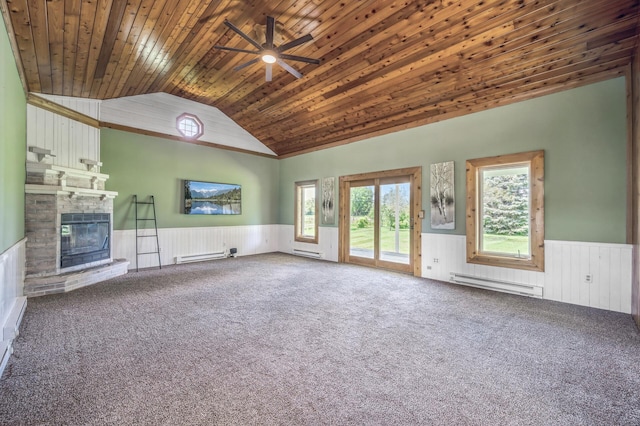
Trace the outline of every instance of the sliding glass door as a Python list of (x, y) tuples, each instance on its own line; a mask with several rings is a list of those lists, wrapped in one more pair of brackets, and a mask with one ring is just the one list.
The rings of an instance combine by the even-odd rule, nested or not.
[(392, 262), (406, 265), (410, 265), (411, 245), (411, 217), (410, 204), (411, 206), (409, 176), (398, 178), (393, 182), (384, 183), (381, 181), (379, 186), (380, 202), (378, 207), (379, 223), (380, 232), (379, 233), (379, 259), (386, 262)]
[(350, 256), (355, 257), (360, 257), (366, 259), (375, 259), (376, 245), (375, 209), (374, 208), (376, 197), (376, 188), (374, 180), (364, 180), (351, 183), (350, 189), (350, 219), (349, 248)]
[(398, 171), (393, 171), (346, 177), (341, 178), (341, 192), (345, 199), (341, 204), (341, 208), (349, 211), (340, 213), (346, 220), (341, 229), (341, 240), (344, 246), (341, 250), (342, 261), (408, 272), (415, 272), (414, 266), (415, 228), (416, 219), (414, 215), (414, 190), (412, 186), (415, 179), (414, 174), (405, 169)]

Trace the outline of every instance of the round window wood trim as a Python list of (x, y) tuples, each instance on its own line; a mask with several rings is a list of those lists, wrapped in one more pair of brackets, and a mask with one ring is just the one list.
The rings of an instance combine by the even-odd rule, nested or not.
[[(204, 133), (204, 125), (200, 119), (196, 115), (187, 113), (184, 113), (177, 117), (176, 122), (176, 128), (180, 135), (185, 138), (190, 140), (194, 140), (200, 138)], [(194, 126), (196, 131), (191, 131)], [(189, 125), (185, 125), (186, 122)]]

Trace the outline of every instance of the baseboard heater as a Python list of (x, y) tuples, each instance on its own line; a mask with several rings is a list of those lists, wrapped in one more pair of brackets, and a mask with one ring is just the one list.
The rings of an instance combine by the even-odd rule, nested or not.
[(12, 309), (8, 317), (2, 330), (2, 339), (0, 342), (0, 376), (2, 376), (4, 370), (13, 351), (12, 344), (13, 340), (19, 335), (19, 328), (25, 312), (27, 304), (27, 297), (18, 297), (15, 301)]
[(539, 298), (543, 298), (543, 288), (537, 285), (517, 283), (487, 278), (461, 274), (452, 272), (451, 274), (450, 282), (480, 288), (503, 292)]
[(7, 341), (15, 339), (19, 334), (19, 327), (23, 317), (26, 310), (27, 302), (27, 297), (17, 297), (12, 310), (7, 318), (3, 331), (3, 336), (2, 340)]
[(12, 353), (11, 341), (0, 341), (0, 377), (1, 377)]
[(197, 262), (226, 258), (226, 251), (221, 251), (217, 252), (208, 253), (193, 255), (188, 255), (176, 256), (175, 264), (179, 264)]
[(292, 253), (296, 255), (313, 258), (317, 258), (319, 259), (324, 257), (324, 255), (322, 252), (318, 252), (305, 250), (297, 249), (293, 249)]

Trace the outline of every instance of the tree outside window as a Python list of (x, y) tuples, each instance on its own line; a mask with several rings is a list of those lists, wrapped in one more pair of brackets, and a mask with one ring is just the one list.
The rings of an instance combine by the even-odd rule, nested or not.
[(295, 218), (294, 222), (295, 232), (295, 240), (302, 242), (317, 243), (318, 239), (318, 220), (319, 216), (318, 189), (318, 180), (311, 181), (295, 182)]
[(478, 159), (467, 160), (467, 262), (472, 263), (531, 270), (544, 271), (544, 150)]

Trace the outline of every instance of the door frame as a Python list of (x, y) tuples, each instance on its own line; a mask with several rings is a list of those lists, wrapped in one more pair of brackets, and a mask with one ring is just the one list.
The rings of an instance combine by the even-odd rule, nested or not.
[(339, 224), (338, 222), (339, 234), (338, 261), (342, 263), (346, 262), (349, 256), (350, 244), (349, 245), (350, 203), (349, 194), (350, 182), (371, 179), (381, 179), (400, 176), (409, 176), (410, 178), (412, 197), (413, 201), (411, 205), (410, 211), (413, 228), (412, 237), (412, 258), (410, 259), (412, 266), (412, 271), (414, 276), (421, 277), (421, 248), (422, 218), (424, 214), (422, 207), (422, 166), (359, 174), (340, 176), (339, 181)]

